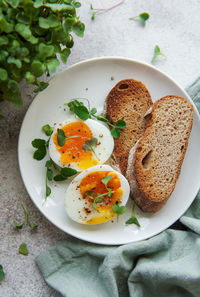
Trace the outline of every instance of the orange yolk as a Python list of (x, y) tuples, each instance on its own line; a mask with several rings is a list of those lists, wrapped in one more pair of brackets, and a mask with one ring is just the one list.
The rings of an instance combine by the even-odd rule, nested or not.
[(57, 139), (57, 134), (56, 132), (53, 136), (54, 145), (55, 144), (58, 151), (60, 152), (61, 156), (61, 160), (62, 164), (68, 164), (70, 167), (69, 163), (76, 163), (77, 167), (81, 170), (83, 170), (89, 168), (98, 164), (98, 161), (93, 158), (93, 156), (92, 151), (84, 151), (82, 147), (86, 140), (88, 140), (92, 138), (92, 133), (88, 126), (85, 123), (81, 122), (72, 122), (62, 127), (62, 129), (65, 133), (66, 136), (81, 136), (74, 138), (70, 138), (66, 140), (64, 146), (60, 147), (58, 144)]
[[(87, 199), (91, 201), (92, 204), (93, 200), (92, 198), (94, 198), (99, 194), (103, 194), (108, 192), (105, 186), (102, 182), (102, 178), (112, 175), (112, 179), (108, 182), (107, 187), (113, 191), (112, 196), (108, 198), (108, 195), (103, 196), (104, 200), (102, 202), (98, 203), (97, 202), (97, 206), (98, 216), (94, 217), (86, 222), (88, 223), (86, 224), (97, 224), (105, 222), (116, 216), (116, 214), (112, 211), (112, 207), (115, 202), (120, 203), (123, 192), (120, 181), (118, 175), (114, 172), (110, 171), (97, 171), (95, 172), (89, 173), (88, 175), (83, 178), (80, 184), (80, 191), (83, 198), (83, 199)], [(91, 198), (90, 196), (85, 196), (86, 191), (93, 191), (95, 195)]]

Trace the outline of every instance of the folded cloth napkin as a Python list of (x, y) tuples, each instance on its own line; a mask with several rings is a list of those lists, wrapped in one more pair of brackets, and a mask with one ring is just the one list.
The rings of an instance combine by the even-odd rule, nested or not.
[[(116, 247), (110, 246), (103, 246), (92, 244), (75, 239), (70, 239), (58, 243), (52, 248), (36, 257), (36, 261), (47, 283), (63, 295), (69, 297), (170, 297), (200, 297), (200, 191), (195, 200), (188, 210), (180, 219), (181, 223), (187, 227), (188, 231), (173, 230), (169, 229), (147, 240), (124, 245)], [(187, 90), (200, 112), (200, 77)]]

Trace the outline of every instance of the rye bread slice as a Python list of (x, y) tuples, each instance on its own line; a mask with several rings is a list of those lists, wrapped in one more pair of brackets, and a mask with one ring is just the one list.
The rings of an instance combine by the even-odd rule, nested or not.
[(114, 125), (118, 119), (124, 119), (126, 123), (127, 127), (117, 140), (115, 138), (115, 145), (112, 157), (114, 158), (114, 163), (119, 165), (120, 171), (125, 175), (127, 167), (128, 156), (130, 150), (144, 133), (145, 129), (145, 121), (144, 116), (145, 114), (152, 104), (151, 97), (147, 89), (143, 83), (139, 81), (132, 79), (124, 79), (117, 83), (112, 89), (109, 93), (106, 99), (105, 111), (107, 119)]
[(161, 209), (167, 201), (174, 189), (180, 173), (186, 150), (187, 150), (189, 136), (192, 128), (193, 120), (193, 106), (188, 103), (186, 99), (178, 96), (170, 95), (162, 98), (153, 105), (151, 113), (147, 117), (147, 128), (143, 136), (136, 146), (130, 151), (129, 160), (129, 165), (127, 171), (127, 179), (129, 180), (131, 188), (131, 196), (135, 201), (139, 208), (145, 212), (155, 213)]

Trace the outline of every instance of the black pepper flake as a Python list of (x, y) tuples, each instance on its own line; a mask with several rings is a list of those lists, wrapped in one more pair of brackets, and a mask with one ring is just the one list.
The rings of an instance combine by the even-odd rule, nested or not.
[(85, 207), (84, 206), (84, 211), (88, 214), (92, 213), (91, 212), (91, 210)]
[(72, 158), (75, 159), (77, 157), (74, 155), (72, 155)]

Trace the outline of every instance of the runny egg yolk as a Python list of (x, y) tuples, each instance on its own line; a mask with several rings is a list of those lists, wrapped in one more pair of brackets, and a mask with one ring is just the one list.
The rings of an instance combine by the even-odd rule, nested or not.
[[(116, 203), (120, 203), (123, 192), (120, 181), (118, 176), (115, 172), (109, 171), (97, 171), (95, 172), (89, 173), (88, 175), (83, 178), (80, 184), (80, 191), (83, 198), (89, 200), (92, 204), (94, 200), (93, 199), (98, 196), (97, 195), (106, 193), (108, 192), (106, 188), (105, 184), (102, 183), (102, 178), (112, 175), (112, 179), (108, 182), (107, 187), (108, 188), (113, 192), (111, 197), (108, 197), (108, 195), (103, 196), (104, 198), (103, 202), (97, 203), (97, 209), (98, 215), (93, 217), (85, 223), (88, 224), (97, 224), (105, 222), (116, 216), (116, 215), (112, 210), (112, 206)], [(93, 197), (87, 195), (87, 197), (85, 193), (89, 191), (93, 191)], [(87, 208), (86, 210), (85, 209), (87, 215)]]
[(93, 158), (93, 154), (92, 151), (87, 151), (83, 150), (83, 144), (84, 144), (86, 140), (88, 140), (92, 138), (92, 133), (88, 126), (85, 123), (81, 122), (72, 122), (62, 127), (62, 129), (67, 137), (72, 136), (79, 136), (81, 137), (70, 138), (66, 140), (64, 146), (60, 147), (58, 144), (57, 139), (57, 134), (56, 132), (53, 136), (53, 140), (57, 150), (59, 151), (61, 155), (61, 159), (60, 159), (62, 164), (68, 164), (72, 163), (76, 163), (78, 168), (82, 170), (89, 168), (98, 164), (98, 161)]

